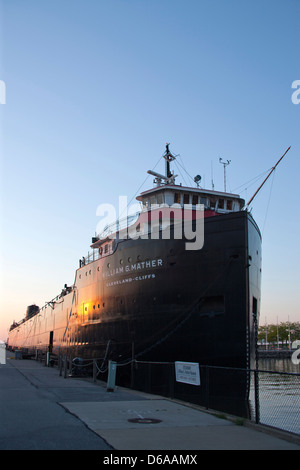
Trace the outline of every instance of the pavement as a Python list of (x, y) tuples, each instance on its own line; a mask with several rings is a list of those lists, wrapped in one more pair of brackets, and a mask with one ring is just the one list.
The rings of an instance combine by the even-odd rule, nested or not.
[(112, 392), (108, 392), (105, 383), (99, 381), (95, 384), (90, 380), (60, 376), (58, 368), (46, 367), (41, 363), (34, 360), (22, 360), (14, 359), (14, 353), (7, 352), (6, 364), (0, 364), (0, 450), (76, 450), (126, 451), (139, 450), (147, 451), (230, 450), (300, 450), (300, 437), (292, 439), (285, 433), (279, 432), (251, 423), (241, 424), (232, 417), (223, 420), (216, 414), (204, 410), (199, 407), (163, 397), (118, 387)]

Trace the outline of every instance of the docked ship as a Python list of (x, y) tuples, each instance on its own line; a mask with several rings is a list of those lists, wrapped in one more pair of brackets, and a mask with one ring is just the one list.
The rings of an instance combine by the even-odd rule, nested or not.
[[(35, 305), (29, 306), (24, 319), (12, 325), (9, 332), (8, 347), (12, 349), (23, 349), (32, 354), (42, 351), (50, 351), (52, 355), (67, 354), (81, 359), (103, 358), (126, 366), (118, 368), (117, 379), (122, 384), (129, 385), (133, 367), (124, 365), (133, 360), (139, 365), (135, 372), (135, 388), (147, 389), (164, 393), (164, 374), (152, 372), (151, 379), (139, 364), (148, 363), (166, 364), (181, 361), (212, 367), (249, 370), (253, 365), (255, 346), (255, 329), (260, 310), (261, 288), (261, 236), (259, 228), (241, 197), (237, 194), (201, 188), (199, 176), (195, 178), (195, 187), (187, 187), (175, 182), (177, 177), (171, 167), (175, 159), (167, 143), (164, 155), (165, 174), (147, 171), (155, 177), (153, 187), (137, 196), (142, 209), (135, 215), (118, 220), (92, 239), (91, 252), (80, 260), (73, 286), (65, 285), (61, 293), (41, 308)], [(233, 396), (247, 397), (249, 389), (249, 376), (237, 380), (226, 373), (216, 386), (221, 396), (234, 389)], [(191, 401), (197, 401), (196, 386), (177, 384), (179, 397), (186, 397), (190, 390)], [(206, 380), (202, 376), (201, 385)]]

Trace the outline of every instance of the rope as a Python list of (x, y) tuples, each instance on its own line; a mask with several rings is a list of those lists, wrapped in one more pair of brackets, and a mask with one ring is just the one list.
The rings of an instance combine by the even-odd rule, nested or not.
[[(213, 285), (222, 275), (233, 260), (233, 258), (229, 258), (228, 262), (225, 264), (224, 268), (208, 286), (196, 300), (185, 312), (182, 316), (182, 320), (170, 331), (167, 333), (160, 339), (150, 346), (146, 348), (142, 351), (135, 355), (135, 357), (139, 357), (143, 355), (162, 343), (179, 329), (188, 321), (194, 312), (196, 307), (204, 300), (205, 295)], [(158, 333), (156, 335), (161, 333), (165, 329), (170, 327), (173, 323), (178, 321), (178, 318), (173, 321), (166, 327)], [(133, 361), (129, 361), (118, 363), (118, 365), (125, 365), (129, 364)], [(187, 312), (189, 312), (187, 316), (185, 316)]]
[[(133, 200), (139, 192), (140, 190), (146, 182), (147, 180), (150, 176), (150, 174), (147, 174), (146, 178), (144, 180), (135, 193), (132, 197), (127, 205), (126, 209), (122, 212), (119, 216), (118, 220), (120, 220), (122, 216), (125, 211), (125, 210), (127, 211), (128, 208)], [(154, 170), (160, 161), (163, 157), (161, 156), (155, 165), (152, 169), (153, 172)]]

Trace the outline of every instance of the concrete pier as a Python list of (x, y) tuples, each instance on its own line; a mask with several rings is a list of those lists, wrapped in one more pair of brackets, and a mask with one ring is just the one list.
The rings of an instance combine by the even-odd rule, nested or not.
[(107, 392), (105, 384), (78, 378), (66, 378), (60, 376), (57, 368), (46, 367), (41, 363), (34, 360), (15, 360), (13, 353), (7, 352), (6, 364), (0, 364), (0, 413), (1, 417), (0, 438), (0, 450), (15, 449), (56, 450), (99, 450), (103, 451), (126, 450), (195, 450), (300, 450), (300, 439), (295, 438), (292, 442), (285, 433), (269, 432), (263, 427), (245, 423), (241, 425), (231, 417), (223, 419), (198, 407), (173, 400), (117, 387), (114, 392)]

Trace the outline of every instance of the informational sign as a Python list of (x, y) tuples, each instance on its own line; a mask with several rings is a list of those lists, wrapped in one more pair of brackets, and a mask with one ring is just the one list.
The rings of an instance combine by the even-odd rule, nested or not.
[(116, 374), (117, 367), (117, 363), (115, 361), (109, 360), (109, 368), (107, 384), (107, 391), (109, 392), (113, 392), (115, 388)]
[(6, 364), (6, 354), (5, 343), (0, 340), (0, 364)]
[(195, 385), (200, 385), (200, 378), (199, 363), (183, 362), (176, 361), (175, 364), (176, 381), (179, 382)]

